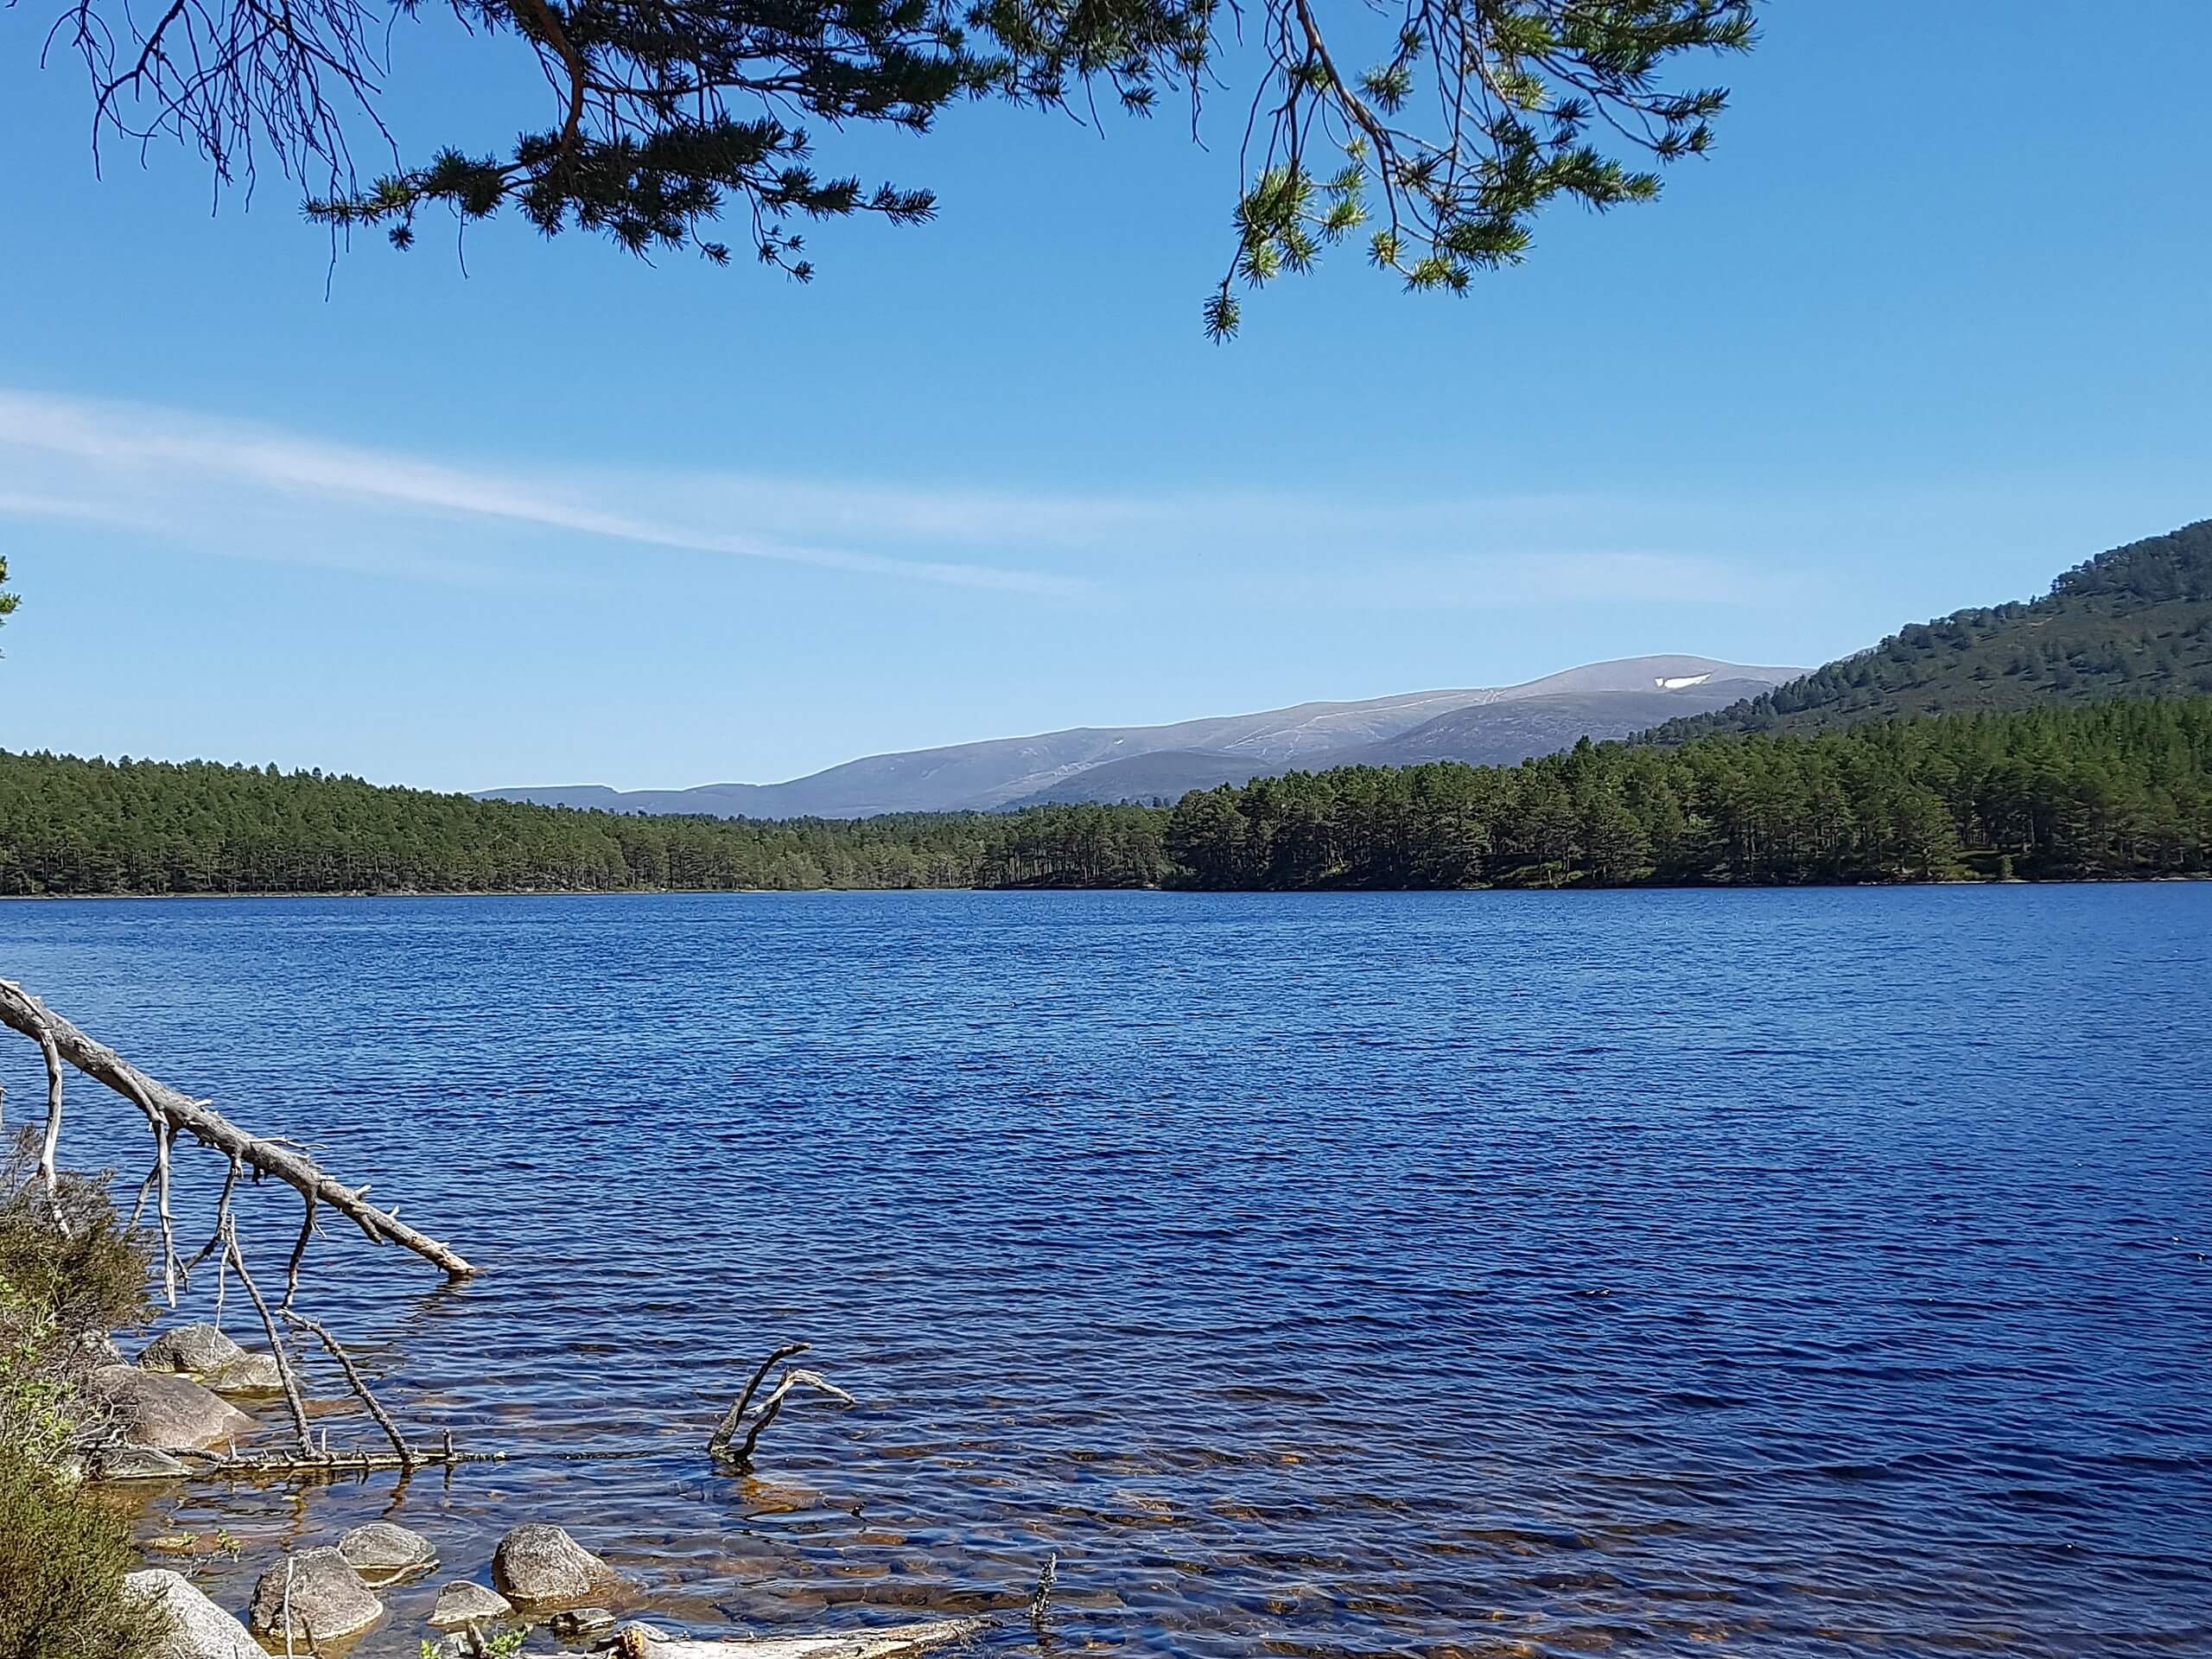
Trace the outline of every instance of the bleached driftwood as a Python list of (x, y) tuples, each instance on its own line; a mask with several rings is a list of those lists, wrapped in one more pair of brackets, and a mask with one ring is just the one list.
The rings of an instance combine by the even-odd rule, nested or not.
[(622, 1659), (901, 1659), (969, 1639), (988, 1627), (993, 1621), (984, 1618), (957, 1618), (906, 1624), (868, 1630), (772, 1637), (696, 1640), (671, 1638), (646, 1624), (631, 1624), (617, 1633), (612, 1650)]
[[(455, 1280), (471, 1275), (475, 1268), (449, 1247), (401, 1221), (396, 1214), (365, 1200), (366, 1187), (349, 1188), (324, 1171), (302, 1150), (254, 1135), (226, 1120), (206, 1101), (194, 1099), (138, 1070), (111, 1048), (87, 1035), (13, 982), (0, 979), (0, 1021), (38, 1042), (48, 1062), (49, 1107), (41, 1173), (50, 1179), (52, 1147), (59, 1135), (61, 1112), (60, 1059), (123, 1096), (144, 1113), (159, 1140), (157, 1156), (166, 1205), (167, 1147), (180, 1130), (259, 1174), (272, 1176), (299, 1191), (310, 1207), (322, 1203), (353, 1221), (372, 1242), (396, 1243), (421, 1255)], [(176, 1261), (171, 1248), (168, 1267)]]
[[(768, 1637), (695, 1639), (670, 1637), (647, 1623), (632, 1623), (621, 1628), (604, 1648), (613, 1659), (897, 1659), (969, 1641), (1000, 1624), (1003, 1615), (982, 1615), (932, 1619), (864, 1630)], [(1027, 1605), (1027, 1616), (1041, 1641), (1046, 1635), (1050, 1599), (1056, 1583), (1057, 1555), (1047, 1558)]]
[[(760, 1436), (778, 1414), (785, 1400), (798, 1387), (810, 1388), (849, 1406), (858, 1403), (850, 1394), (831, 1383), (815, 1371), (789, 1367), (748, 1427), (744, 1418), (751, 1402), (771, 1370), (779, 1361), (808, 1351), (810, 1344), (798, 1341), (780, 1345), (761, 1363), (708, 1441), (709, 1457), (740, 1469), (748, 1468)], [(741, 1443), (735, 1442), (739, 1427), (747, 1427)]]

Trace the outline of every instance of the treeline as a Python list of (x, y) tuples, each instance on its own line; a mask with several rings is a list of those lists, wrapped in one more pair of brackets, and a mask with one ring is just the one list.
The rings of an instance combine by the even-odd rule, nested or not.
[(1891, 721), (1831, 733), (1703, 738), (1672, 747), (1592, 743), (1506, 768), (1446, 764), (1292, 774), (1189, 795), (1173, 809), (1069, 804), (1018, 811), (773, 822), (615, 815), (372, 785), (359, 779), (251, 768), (0, 754), (0, 894), (1169, 886), (1268, 889), (1912, 881), (1960, 878), (2097, 879), (2207, 874), (2212, 857), (2212, 698), (2117, 702)]
[(1165, 880), (1161, 814), (1141, 807), (1052, 807), (1010, 817), (976, 814), (902, 815), (855, 821), (758, 821), (626, 815), (546, 807), (369, 784), (356, 778), (200, 763), (86, 760), (54, 754), (0, 753), (0, 894), (818, 889), (1039, 885), (1146, 886)]
[(1966, 878), (2100, 879), (2207, 874), (2212, 839), (2212, 698), (2044, 708), (2002, 715), (1955, 715), (1881, 723), (1811, 737), (1770, 735), (1704, 739), (1672, 747), (1592, 743), (1503, 769), (1448, 765), (1295, 774), (1186, 797), (1169, 818), (1166, 851), (1193, 886), (1235, 888), (1409, 887), (1897, 882)]

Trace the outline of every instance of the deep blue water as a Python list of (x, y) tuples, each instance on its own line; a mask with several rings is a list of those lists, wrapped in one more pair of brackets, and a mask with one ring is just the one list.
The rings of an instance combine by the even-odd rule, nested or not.
[[(435, 1537), (449, 1576), (480, 1576), (498, 1532), (522, 1518), (556, 1519), (632, 1573), (664, 1624), (760, 1631), (1017, 1599), (1049, 1552), (1060, 1556), (1053, 1649), (1205, 1655), (2212, 1653), (2212, 886), (1466, 895), (921, 894), (21, 903), (0, 906), (0, 968), (160, 1075), (266, 1132), (290, 1132), (487, 1268), (458, 1290), (334, 1227), (312, 1259), (307, 1301), (356, 1340), (400, 1416), (479, 1446), (662, 1445), (634, 1463), (520, 1463), (325, 1489), (168, 1490), (144, 1502), (147, 1532), (227, 1526), (246, 1550), (208, 1583), (233, 1608), (277, 1548), (386, 1512)], [(792, 1337), (862, 1405), (796, 1404), (771, 1431), (754, 1478), (715, 1475), (696, 1448), (756, 1355)], [(144, 1164), (129, 1108), (82, 1085), (70, 1150)], [(360, 1654), (412, 1654), (433, 1585), (401, 1593)], [(276, 1189), (255, 1194), (250, 1248), (275, 1270), (297, 1211)], [(35, 1050), (0, 1049), (13, 1116), (39, 1097)], [(179, 1206), (206, 1216), (209, 1171)]]

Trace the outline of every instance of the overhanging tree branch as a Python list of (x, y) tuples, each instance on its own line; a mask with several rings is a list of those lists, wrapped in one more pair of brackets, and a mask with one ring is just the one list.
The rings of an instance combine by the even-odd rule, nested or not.
[[(793, 221), (868, 213), (907, 225), (934, 215), (929, 190), (817, 172), (810, 123), (835, 133), (861, 123), (925, 132), (955, 102), (989, 98), (1095, 118), (1101, 90), (1136, 115), (1151, 111), (1163, 87), (1186, 94), (1195, 132), (1205, 92), (1235, 69), (1257, 67), (1251, 118), (1269, 111), (1264, 153), (1242, 167), (1232, 270), (1207, 303), (1206, 328), (1222, 337), (1237, 326), (1234, 289), (1304, 269), (1368, 218), (1365, 192), (1379, 188), (1389, 222), (1370, 239), (1369, 259), (1414, 288), (1465, 292), (1471, 273), (1520, 259), (1539, 211), (1561, 198), (1599, 211), (1656, 194), (1656, 164), (1707, 151), (1725, 91), (1669, 86), (1664, 75), (1684, 54), (1741, 51), (1753, 41), (1753, 0), (1397, 0), (1381, 31), (1346, 0), (1262, 0), (1256, 65), (1217, 33), (1217, 0), (445, 0), (477, 41), (518, 36), (537, 57), (558, 99), (549, 122), (494, 154), (449, 143), (410, 163), (383, 122), (386, 31), (421, 0), (173, 0), (146, 25), (120, 0), (71, 0), (54, 27), (82, 55), (94, 87), (94, 133), (182, 141), (211, 161), (219, 184), (251, 178), (257, 145), (306, 184), (308, 216), (338, 231), (375, 226), (406, 248), (423, 209), (443, 206), (467, 224), (513, 207), (545, 234), (585, 229), (639, 255), (690, 245), (721, 264), (731, 251), (710, 232), (728, 218), (749, 226), (756, 257), (804, 281), (814, 270)], [(393, 168), (364, 186), (353, 173), (351, 129), (358, 121), (393, 154)], [(1316, 143), (1342, 146), (1344, 166), (1324, 175), (1308, 166)], [(1379, 62), (1352, 67), (1376, 32), (1384, 35)], [(1433, 107), (1416, 121), (1414, 92), (1427, 79)], [(1592, 133), (1609, 134), (1630, 161), (1599, 150)]]

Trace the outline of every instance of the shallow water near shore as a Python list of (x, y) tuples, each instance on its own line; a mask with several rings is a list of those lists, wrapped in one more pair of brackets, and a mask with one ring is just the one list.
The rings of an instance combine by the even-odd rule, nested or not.
[[(143, 1535), (231, 1533), (240, 1554), (200, 1560), (207, 1589), (234, 1612), (282, 1547), (387, 1516), (429, 1535), (444, 1559), (353, 1652), (412, 1657), (438, 1582), (485, 1575), (499, 1534), (521, 1520), (557, 1520), (630, 1574), (658, 1623), (734, 1634), (1020, 1605), (1046, 1555), (1060, 1557), (1050, 1639), (1013, 1620), (995, 1649), (1214, 1655), (2202, 1654), (2212, 1639), (2212, 887), (2189, 886), (1700, 893), (1250, 895), (964, 893), (64, 902), (0, 906), (0, 968), (145, 1067), (266, 1134), (289, 1133), (485, 1268), (459, 1287), (334, 1224), (311, 1258), (303, 1305), (338, 1326), (404, 1422), (513, 1452), (643, 1446), (637, 1460), (516, 1462), (331, 1484), (158, 1488), (130, 1497)], [(798, 1400), (768, 1433), (753, 1478), (715, 1474), (700, 1448), (755, 1359), (787, 1338), (861, 1405)], [(134, 1112), (75, 1082), (69, 1155), (143, 1171)], [(249, 1255), (280, 1265), (298, 1217), (289, 1193), (264, 1188), (245, 1205)], [(41, 1097), (35, 1049), (0, 1048), (12, 1122)], [(188, 1151), (179, 1211), (198, 1224), (221, 1172)], [(263, 1344), (234, 1294), (226, 1326)], [(339, 1410), (335, 1439), (374, 1436)]]

